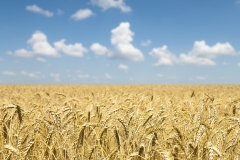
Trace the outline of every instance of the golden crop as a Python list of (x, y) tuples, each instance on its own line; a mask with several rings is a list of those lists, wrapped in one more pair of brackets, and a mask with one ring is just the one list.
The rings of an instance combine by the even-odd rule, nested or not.
[(0, 91), (0, 159), (5, 160), (15, 159), (18, 160), (42, 160), (46, 159), (67, 160), (81, 160), (85, 159), (106, 160), (125, 160), (129, 159), (138, 160), (151, 160), (155, 159), (162, 160), (193, 160), (197, 159), (210, 160), (220, 159), (231, 160), (240, 159), (240, 146), (239, 142), (240, 138), (239, 132), (240, 128), (240, 86), (234, 85), (207, 85), (203, 86), (173, 85), (100, 85), (93, 86), (81, 85), (63, 85), (59, 86), (41, 85), (8, 85), (1, 85)]

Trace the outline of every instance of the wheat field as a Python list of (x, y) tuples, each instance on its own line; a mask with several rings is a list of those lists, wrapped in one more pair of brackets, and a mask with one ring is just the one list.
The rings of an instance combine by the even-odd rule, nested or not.
[(239, 133), (240, 127), (240, 85), (142, 85), (40, 85), (0, 85), (0, 159), (5, 160), (81, 160), (85, 159), (104, 160), (196, 160), (236, 160), (240, 158), (240, 137)]

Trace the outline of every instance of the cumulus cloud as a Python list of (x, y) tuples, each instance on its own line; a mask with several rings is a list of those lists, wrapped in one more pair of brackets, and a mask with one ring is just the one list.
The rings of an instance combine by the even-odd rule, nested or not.
[(154, 66), (170, 65), (173, 65), (177, 60), (176, 56), (173, 54), (168, 50), (166, 45), (162, 46), (164, 47), (156, 48), (152, 49), (152, 50), (149, 54), (158, 61), (157, 62), (157, 63), (154, 64)]
[(190, 52), (189, 55), (191, 55), (199, 57), (214, 58), (218, 56), (225, 55), (233, 55), (235, 54), (235, 50), (234, 49), (228, 42), (226, 43), (218, 43), (213, 46), (212, 47), (207, 45), (205, 41), (196, 41), (194, 44), (193, 48)]
[(15, 56), (24, 57), (25, 58), (29, 58), (33, 57), (33, 53), (32, 52), (25, 49), (19, 49), (14, 52)]
[(103, 55), (107, 53), (108, 51), (108, 49), (104, 46), (102, 46), (102, 45), (98, 43), (93, 43), (95, 44), (92, 44), (90, 48), (92, 52), (93, 52), (97, 55)]
[(126, 73), (128, 71), (129, 67), (128, 66), (123, 64), (119, 64), (118, 68), (125, 71)]
[(105, 73), (105, 78), (108, 79), (112, 79), (112, 76), (107, 73)]
[(86, 48), (85, 49), (81, 43), (75, 43), (74, 45), (68, 44), (70, 45), (66, 45), (65, 42), (67, 40), (63, 39), (62, 40), (54, 43), (54, 45), (57, 50), (62, 52), (70, 56), (83, 57), (85, 52), (89, 52), (88, 51)]
[(15, 76), (16, 74), (16, 73), (9, 71), (3, 71), (2, 74), (9, 76)]
[[(81, 43), (70, 44), (68, 45), (65, 44), (65, 39), (59, 40), (61, 41), (54, 42), (54, 47), (50, 45), (45, 34), (40, 31), (37, 31), (33, 33), (32, 36), (27, 42), (30, 46), (32, 49), (33, 50), (19, 49), (14, 52), (15, 57), (16, 56), (17, 56), (25, 58), (30, 58), (36, 56), (45, 56), (58, 57), (62, 56), (57, 52), (62, 52), (66, 54), (67, 55), (72, 56), (83, 57), (83, 54), (88, 51), (86, 48), (85, 49)], [(46, 60), (42, 58), (37, 58), (38, 61), (45, 62)]]
[(71, 16), (71, 18), (78, 21), (81, 20), (88, 18), (94, 15), (94, 13), (89, 9), (79, 9), (78, 11)]
[(43, 33), (41, 31), (37, 31), (32, 35), (31, 39), (28, 40), (28, 45), (29, 43), (32, 47), (33, 53), (39, 55), (52, 56), (56, 57), (59, 56), (59, 55), (56, 50), (56, 49), (51, 46), (48, 42), (47, 40), (47, 36)]
[(40, 62), (45, 62), (47, 61), (43, 58), (39, 57), (35, 58)]
[(50, 76), (51, 77), (55, 79), (55, 81), (60, 82), (61, 81), (60, 78), (60, 74), (56, 73), (51, 73)]
[(218, 43), (213, 46), (211, 46), (207, 45), (205, 41), (196, 41), (194, 44), (193, 49), (187, 54), (180, 54), (180, 56), (179, 58), (180, 62), (188, 64), (205, 65), (215, 65), (215, 62), (211, 59), (213, 59), (219, 56), (228, 55), (235, 55), (236, 53), (234, 49), (228, 42), (224, 43)]
[(39, 78), (41, 74), (41, 72), (28, 73), (24, 71), (21, 71), (21, 75), (30, 77), (31, 78)]
[(148, 41), (143, 41), (142, 40), (141, 45), (147, 47), (145, 46), (149, 46), (152, 42), (151, 40), (146, 40)]
[(52, 12), (45, 10), (44, 10), (36, 5), (34, 4), (35, 5), (28, 6), (27, 5), (26, 10), (36, 13), (41, 14), (48, 17), (52, 17), (54, 14)]
[(49, 56), (56, 57), (60, 56), (56, 50), (55, 48), (54, 48), (48, 43), (47, 38), (45, 34), (39, 31), (36, 31), (32, 36), (27, 42), (30, 46), (31, 46), (32, 50), (20, 49), (16, 50), (14, 54), (16, 56), (27, 58), (34, 57), (32, 56), (38, 55)]
[(131, 10), (131, 8), (125, 4), (124, 0), (91, 0), (91, 3), (94, 5), (96, 5), (100, 7), (104, 10), (106, 10), (110, 8), (118, 8), (123, 12), (130, 12)]
[(217, 64), (216, 63), (210, 59), (209, 58), (205, 58), (193, 56), (185, 54), (180, 54), (180, 58), (179, 56), (180, 62), (187, 64), (203, 65), (213, 66)]
[(79, 74), (78, 77), (81, 78), (89, 78), (91, 77), (87, 74), (81, 75), (83, 74)]
[(228, 56), (237, 55), (236, 51), (234, 49), (228, 42), (224, 43), (216, 43), (215, 45), (211, 46), (207, 45), (205, 41), (196, 41), (193, 46), (192, 50), (187, 53), (188, 54), (183, 53), (178, 56), (180, 57), (177, 57), (169, 51), (167, 50), (167, 46), (163, 46), (162, 48), (154, 48), (150, 53), (150, 55), (158, 60), (159, 61), (155, 64), (155, 66), (166, 65), (172, 65), (176, 63), (183, 64), (189, 64), (200, 65), (213, 66), (217, 64), (212, 60), (215, 58), (221, 56)]
[(133, 46), (131, 43), (133, 40), (134, 33), (130, 30), (130, 24), (127, 22), (122, 22), (124, 23), (120, 23), (120, 25), (116, 28), (111, 31), (112, 35), (111, 38), (111, 42), (115, 49), (115, 50), (108, 55), (109, 57), (122, 59), (134, 61), (143, 61), (144, 59), (144, 57), (141, 51)]

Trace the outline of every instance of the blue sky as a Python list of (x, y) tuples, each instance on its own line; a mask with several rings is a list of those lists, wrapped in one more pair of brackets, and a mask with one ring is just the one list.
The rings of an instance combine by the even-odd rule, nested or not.
[(1, 0), (0, 6), (0, 84), (239, 84), (240, 80), (240, 0), (203, 0), (199, 1), (187, 0), (154, 0), (148, 1), (140, 0), (26, 0)]

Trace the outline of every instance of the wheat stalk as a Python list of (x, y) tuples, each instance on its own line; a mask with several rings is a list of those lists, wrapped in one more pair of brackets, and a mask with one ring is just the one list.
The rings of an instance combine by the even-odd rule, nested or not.
[(16, 154), (17, 155), (21, 154), (20, 153), (20, 151), (16, 148), (11, 145), (7, 144), (9, 145), (4, 145), (4, 149), (5, 148), (11, 151), (11, 152)]
[(87, 126), (83, 126), (83, 127), (80, 132), (79, 135), (77, 143), (78, 148), (80, 146), (83, 146), (84, 142), (84, 135), (86, 127)]

